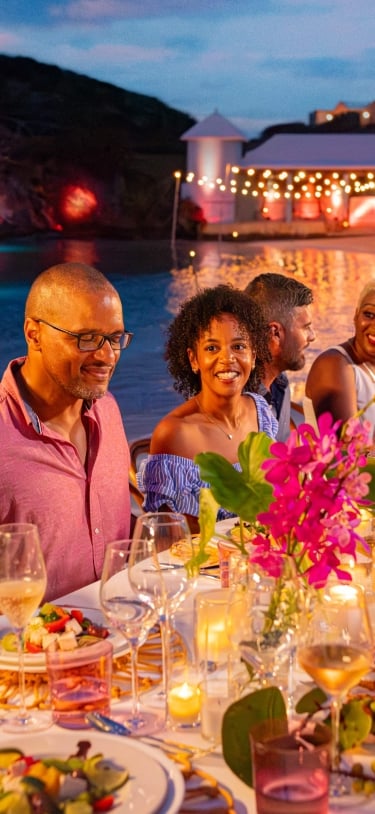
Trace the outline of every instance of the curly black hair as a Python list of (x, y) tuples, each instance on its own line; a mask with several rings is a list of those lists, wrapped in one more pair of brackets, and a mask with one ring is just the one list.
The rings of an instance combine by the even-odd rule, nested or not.
[(253, 349), (256, 354), (256, 365), (243, 389), (256, 392), (264, 372), (264, 362), (270, 360), (268, 345), (268, 328), (256, 303), (244, 292), (229, 285), (221, 284), (215, 287), (205, 289), (182, 304), (178, 314), (168, 328), (165, 355), (168, 369), (174, 380), (174, 389), (188, 398), (198, 393), (201, 389), (200, 374), (193, 373), (188, 356), (187, 348), (195, 349), (200, 337), (208, 328), (212, 320), (226, 313), (232, 314), (237, 320), (241, 328), (245, 329), (250, 338)]

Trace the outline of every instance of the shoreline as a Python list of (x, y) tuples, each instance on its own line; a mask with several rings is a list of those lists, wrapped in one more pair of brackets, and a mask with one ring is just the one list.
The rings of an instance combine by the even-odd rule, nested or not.
[(375, 254), (375, 233), (364, 232), (362, 233), (347, 233), (343, 234), (326, 237), (285, 239), (260, 240), (251, 242), (251, 246), (268, 246), (271, 244), (276, 248), (292, 249), (307, 248), (320, 249), (326, 251), (334, 250), (332, 251), (357, 252)]

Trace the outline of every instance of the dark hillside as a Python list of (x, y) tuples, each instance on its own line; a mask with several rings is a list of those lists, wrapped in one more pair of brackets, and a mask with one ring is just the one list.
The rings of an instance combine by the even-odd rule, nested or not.
[(0, 55), (0, 234), (18, 233), (55, 228), (78, 231), (94, 230), (98, 233), (143, 237), (164, 236), (170, 226), (173, 191), (173, 170), (184, 168), (185, 146), (180, 141), (181, 134), (195, 123), (188, 115), (171, 108), (154, 98), (132, 92), (65, 70), (26, 58)]

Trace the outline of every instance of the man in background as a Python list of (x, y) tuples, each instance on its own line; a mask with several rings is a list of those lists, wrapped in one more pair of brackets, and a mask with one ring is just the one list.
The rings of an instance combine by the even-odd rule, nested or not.
[(313, 301), (313, 294), (310, 288), (291, 277), (277, 273), (267, 272), (258, 275), (245, 287), (245, 292), (258, 304), (269, 327), (269, 347), (271, 358), (265, 365), (265, 373), (259, 392), (268, 401), (279, 424), (277, 439), (284, 442), (290, 434), (291, 403), (289, 382), (284, 370), (298, 371), (305, 366), (305, 351), (316, 337), (312, 327), (311, 305)]
[(31, 522), (38, 526), (47, 569), (47, 599), (56, 598), (97, 580), (101, 574), (106, 542), (129, 537), (130, 525), (129, 472), (129, 451), (120, 411), (114, 397), (106, 391), (122, 350), (128, 346), (133, 335), (125, 331), (121, 301), (116, 289), (99, 270), (80, 263), (63, 263), (47, 269), (34, 280), (26, 301), (24, 332), (27, 345), (27, 356), (10, 361), (0, 384), (0, 523)]

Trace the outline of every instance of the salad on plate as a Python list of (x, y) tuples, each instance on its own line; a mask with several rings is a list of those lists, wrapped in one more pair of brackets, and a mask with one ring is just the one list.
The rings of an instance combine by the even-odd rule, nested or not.
[[(110, 635), (110, 631), (105, 625), (99, 624), (87, 616), (82, 609), (65, 607), (50, 603), (44, 603), (25, 628), (23, 636), (23, 642), (24, 652), (30, 654), (41, 654), (54, 642), (59, 649), (69, 650), (90, 644), (100, 638), (105, 638)], [(17, 638), (13, 632), (5, 632), (1, 638), (0, 643), (2, 653), (17, 653)]]
[(24, 753), (17, 748), (9, 748), (0, 749), (0, 814), (40, 814), (40, 812), (51, 812), (55, 814), (89, 814), (110, 811), (117, 805), (117, 791), (125, 785), (129, 778), (129, 772), (127, 768), (118, 765), (112, 760), (108, 760), (100, 753), (89, 757), (88, 753), (91, 745), (89, 741), (79, 741), (75, 754), (64, 759), (55, 757), (44, 757), (40, 758)]

